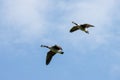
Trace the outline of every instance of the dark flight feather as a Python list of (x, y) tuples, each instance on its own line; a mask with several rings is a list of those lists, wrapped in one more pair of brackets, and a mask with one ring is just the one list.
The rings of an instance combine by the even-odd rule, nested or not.
[(79, 29), (79, 27), (77, 26), (73, 26), (70, 30), (70, 32), (73, 32)]
[(46, 64), (47, 66), (50, 62), (52, 58), (56, 53), (55, 53), (51, 51), (50, 50), (47, 54), (46, 59)]

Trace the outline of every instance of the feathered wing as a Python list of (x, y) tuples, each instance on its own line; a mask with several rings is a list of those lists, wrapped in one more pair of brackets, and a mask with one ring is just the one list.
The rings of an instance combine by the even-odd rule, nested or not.
[(79, 27), (77, 26), (73, 26), (70, 30), (70, 32), (73, 32), (79, 29)]
[(50, 62), (52, 58), (55, 54), (54, 52), (50, 51), (47, 53), (46, 60), (46, 64), (47, 66)]
[(95, 26), (90, 24), (89, 27), (95, 27)]
[(82, 28), (83, 27), (85, 28), (94, 27), (94, 25), (88, 24), (83, 24)]

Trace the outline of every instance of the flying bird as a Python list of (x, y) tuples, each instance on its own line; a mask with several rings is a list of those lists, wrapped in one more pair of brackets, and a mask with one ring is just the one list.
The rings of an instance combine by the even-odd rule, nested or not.
[(72, 21), (73, 25), (74, 24), (76, 25), (74, 26), (70, 29), (70, 32), (73, 32), (79, 30), (85, 31), (84, 32), (89, 34), (88, 30), (86, 29), (90, 27), (95, 27), (93, 25), (89, 24), (81, 24), (81, 25), (76, 23)]
[(61, 47), (57, 45), (52, 46), (50, 47), (51, 46), (41, 45), (41, 47), (45, 47), (51, 50), (49, 51), (48, 52), (46, 58), (46, 64), (47, 66), (50, 62), (53, 56), (57, 53), (63, 54), (64, 53)]

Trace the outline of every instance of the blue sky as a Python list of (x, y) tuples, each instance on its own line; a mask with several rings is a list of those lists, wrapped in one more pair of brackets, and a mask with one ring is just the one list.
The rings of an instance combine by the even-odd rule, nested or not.
[[(118, 0), (60, 0), (58, 1), (54, 0), (48, 1), (50, 0), (0, 0), (0, 80), (58, 80), (120, 80), (120, 44), (119, 46), (120, 38), (120, 26), (119, 28), (120, 22), (120, 14), (119, 16), (120, 1)], [(64, 55), (56, 54), (48, 66), (45, 65), (45, 59), (48, 49), (38, 47), (42, 44), (47, 45), (52, 45), (56, 44), (61, 45), (64, 51)], [(73, 33), (69, 33), (69, 29), (73, 26), (72, 21), (82, 24), (83, 23), (89, 23), (95, 25), (95, 27), (89, 29), (90, 34), (87, 34), (81, 31), (77, 31)]]

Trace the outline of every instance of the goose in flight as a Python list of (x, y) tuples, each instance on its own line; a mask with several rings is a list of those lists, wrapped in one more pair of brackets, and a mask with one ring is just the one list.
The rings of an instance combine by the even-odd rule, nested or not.
[(63, 52), (61, 47), (57, 45), (52, 46), (50, 47), (51, 46), (41, 45), (41, 47), (45, 47), (51, 50), (49, 51), (48, 52), (46, 58), (46, 64), (47, 66), (50, 62), (53, 56), (57, 53), (63, 54), (65, 52)]
[(70, 29), (70, 32), (73, 32), (77, 30), (81, 30), (84, 31), (84, 32), (89, 34), (88, 30), (86, 29), (90, 27), (95, 27), (93, 25), (89, 24), (81, 24), (81, 25), (76, 23), (72, 21), (73, 25), (74, 24), (76, 25), (74, 26)]

